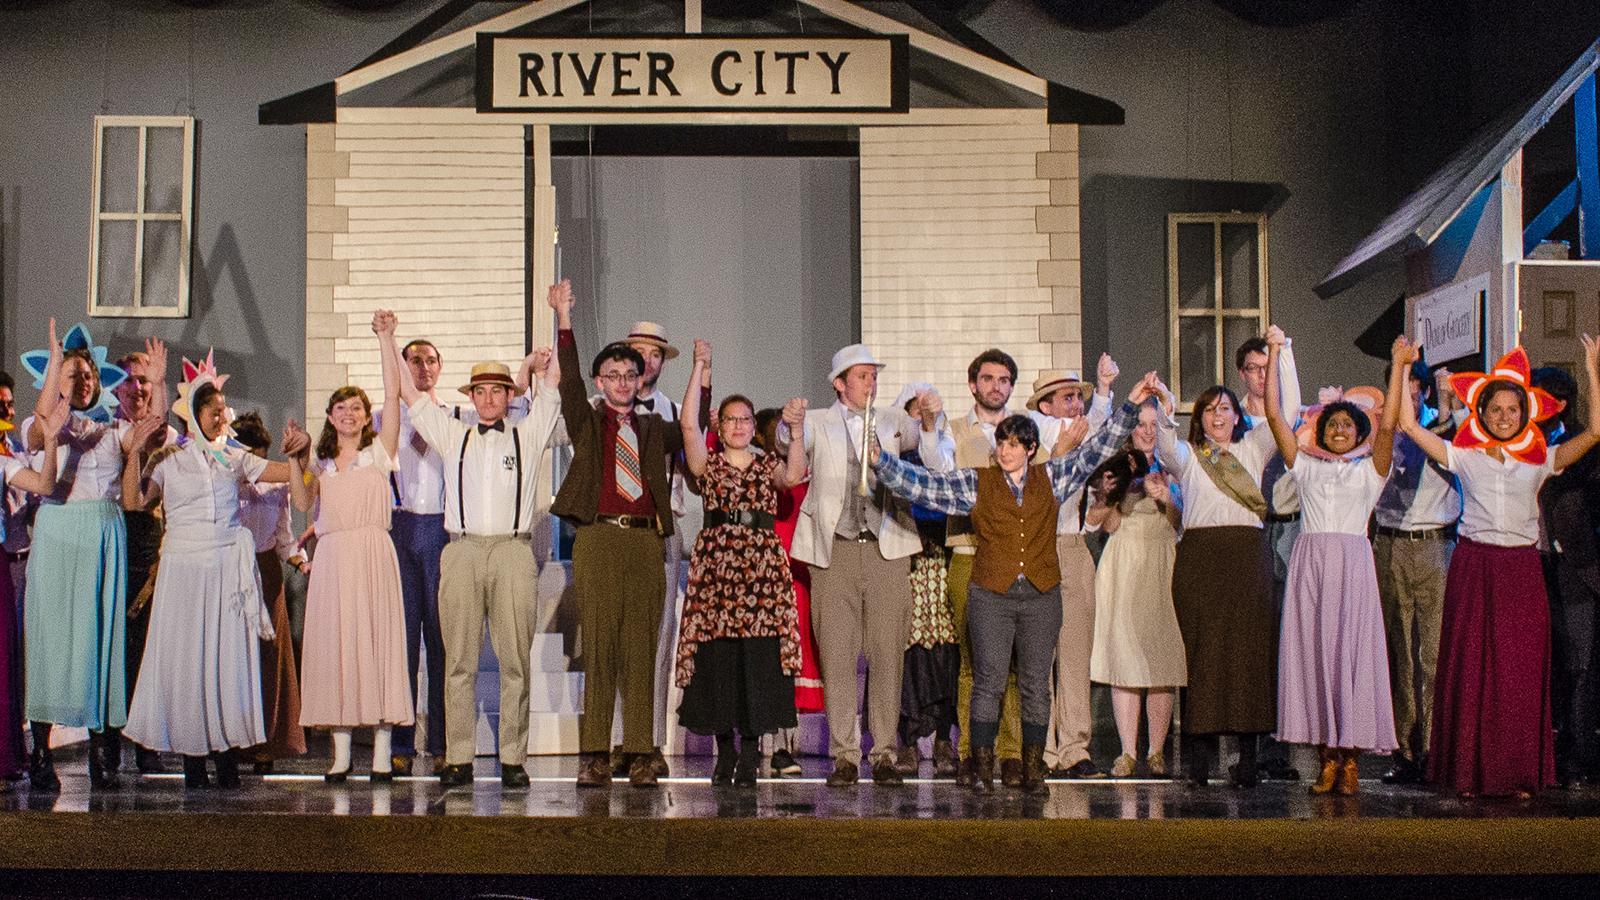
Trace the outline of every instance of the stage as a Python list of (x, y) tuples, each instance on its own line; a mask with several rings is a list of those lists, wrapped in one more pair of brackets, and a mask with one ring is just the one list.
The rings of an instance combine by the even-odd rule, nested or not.
[(822, 782), (828, 761), (806, 757), (807, 778), (765, 779), (753, 791), (709, 786), (707, 757), (672, 758), (674, 774), (654, 790), (631, 788), (624, 779), (608, 789), (578, 791), (575, 756), (530, 758), (527, 790), (503, 791), (494, 760), (479, 760), (474, 785), (446, 792), (426, 775), (373, 786), (359, 773), (341, 787), (322, 783), (319, 758), (295, 761), (271, 776), (246, 776), (240, 791), (184, 791), (181, 776), (125, 776), (119, 790), (90, 792), (81, 751), (58, 752), (63, 787), (59, 796), (31, 795), (22, 781), (0, 796), (0, 892), (10, 896), (176, 896), (225, 891), (250, 896), (515, 894), (532, 896), (761, 894), (851, 896), (882, 892), (885, 879), (935, 896), (1027, 891), (1034, 886), (1092, 883), (1115, 893), (1297, 893), (1346, 895), (1365, 884), (1484, 896), (1582, 893), (1600, 868), (1600, 790), (1553, 791), (1533, 801), (1462, 801), (1426, 789), (1383, 786), (1376, 776), (1385, 760), (1372, 758), (1358, 798), (1310, 797), (1303, 783), (1266, 782), (1246, 791), (1218, 784), (1198, 789), (1156, 780), (1052, 781), (1048, 796), (1033, 799), (1005, 789), (980, 798), (948, 781), (919, 778), (895, 788), (828, 789)]

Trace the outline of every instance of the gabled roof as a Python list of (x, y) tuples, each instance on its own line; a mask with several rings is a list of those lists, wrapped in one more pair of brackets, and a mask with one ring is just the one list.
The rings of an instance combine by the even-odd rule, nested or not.
[(1368, 274), (1432, 243), (1480, 190), (1496, 178), (1507, 163), (1551, 118), (1600, 64), (1600, 41), (1593, 43), (1557, 80), (1534, 101), (1517, 105), (1483, 129), (1412, 194), (1314, 288), (1319, 297), (1328, 298), (1357, 283)]
[[(795, 3), (752, 2), (720, 5), (702, 14), (703, 31), (709, 34), (803, 32), (808, 30), (839, 34), (908, 34), (913, 52), (913, 87), (921, 74), (938, 106), (947, 102), (951, 83), (962, 81), (983, 96), (982, 105), (1045, 108), (1050, 123), (1123, 124), (1125, 111), (1115, 102), (1037, 77), (979, 35), (938, 3), (919, 0), (865, 4), (835, 0), (799, 0)], [(413, 70), (426, 71), (437, 96), (447, 60), (475, 53), (476, 32), (544, 31), (549, 33), (682, 34), (685, 4), (641, 1), (597, 7), (588, 0), (539, 0), (517, 3), (480, 0), (448, 0), (401, 35), (334, 80), (261, 104), (257, 115), (261, 125), (334, 121), (344, 98), (381, 81)], [(473, 71), (473, 67), (456, 65), (453, 71)]]

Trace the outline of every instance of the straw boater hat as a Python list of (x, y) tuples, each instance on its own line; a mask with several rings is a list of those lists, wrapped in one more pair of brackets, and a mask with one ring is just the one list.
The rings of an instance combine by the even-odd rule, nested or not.
[(459, 391), (464, 394), (470, 395), (473, 388), (480, 385), (500, 385), (512, 392), (516, 392), (516, 385), (510, 373), (509, 367), (502, 363), (491, 361), (476, 364), (472, 367), (468, 383), (460, 387)]
[(852, 344), (841, 349), (833, 355), (830, 376), (830, 380), (840, 377), (850, 368), (857, 365), (872, 365), (881, 371), (887, 366), (876, 361), (870, 349), (864, 344)]
[(662, 351), (664, 360), (675, 359), (679, 354), (679, 350), (671, 345), (664, 336), (664, 329), (657, 323), (645, 321), (634, 322), (631, 327), (630, 332), (623, 342), (628, 344), (643, 343), (659, 347)]
[(1082, 381), (1079, 371), (1074, 370), (1044, 370), (1034, 381), (1032, 394), (1025, 405), (1027, 409), (1037, 411), (1039, 403), (1048, 395), (1062, 388), (1076, 388), (1080, 390), (1087, 385)]

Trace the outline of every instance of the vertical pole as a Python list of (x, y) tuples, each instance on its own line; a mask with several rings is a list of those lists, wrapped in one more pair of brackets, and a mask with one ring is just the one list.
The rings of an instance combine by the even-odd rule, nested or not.
[(1577, 168), (1579, 226), (1579, 254), (1582, 259), (1600, 258), (1600, 130), (1597, 126), (1596, 97), (1596, 74), (1591, 72), (1580, 85), (1573, 98), (1575, 125), (1575, 144)]

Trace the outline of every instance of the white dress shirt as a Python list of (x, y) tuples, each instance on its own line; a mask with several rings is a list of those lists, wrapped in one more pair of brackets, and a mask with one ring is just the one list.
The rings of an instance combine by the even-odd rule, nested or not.
[(1302, 514), (1302, 533), (1336, 533), (1366, 536), (1367, 522), (1387, 479), (1379, 475), (1370, 457), (1347, 460), (1325, 460), (1300, 451), (1289, 473), (1297, 484)]
[(495, 536), (530, 532), (550, 500), (538, 490), (540, 462), (559, 413), (559, 396), (555, 390), (542, 390), (534, 397), (528, 415), (515, 424), (502, 420), (502, 428), (483, 431), (452, 416), (425, 396), (409, 407), (411, 424), (443, 461), (445, 529), (452, 534)]
[[(1183, 497), (1183, 527), (1186, 531), (1193, 528), (1226, 526), (1263, 527), (1262, 519), (1219, 489), (1208, 474), (1201, 469), (1202, 463), (1188, 442), (1177, 439), (1175, 422), (1163, 414), (1158, 416), (1157, 453), (1164, 468), (1177, 474)], [(1259, 485), (1264, 469), (1277, 450), (1268, 425), (1262, 424), (1246, 432), (1242, 439), (1227, 448)]]
[[(1080, 534), (1086, 531), (1096, 531), (1098, 527), (1084, 528), (1078, 512), (1086, 485), (1067, 497), (1058, 509), (1057, 534)], [(1073, 425), (1073, 419), (1052, 417), (1035, 410), (1029, 414), (1039, 430), (1041, 448), (1048, 454), (1054, 446), (1062, 430)], [(1089, 423), (1089, 433), (1085, 436), (1086, 440), (1105, 426), (1113, 410), (1113, 396), (1094, 393), (1086, 413)], [(989, 428), (988, 433), (993, 444), (993, 429)]]
[(291, 528), (289, 507), (290, 493), (288, 484), (252, 484), (241, 486), (239, 493), (240, 515), (243, 524), (252, 534), (257, 554), (274, 550), (281, 561), (289, 562), (298, 556)]
[(1514, 460), (1509, 455), (1499, 462), (1482, 450), (1458, 448), (1447, 443), (1448, 468), (1460, 478), (1463, 490), (1463, 509), (1459, 529), (1460, 536), (1482, 543), (1500, 546), (1532, 546), (1539, 540), (1539, 517), (1538, 494), (1545, 480), (1555, 473), (1553, 452), (1548, 452), (1543, 464), (1535, 465)]
[(9, 456), (0, 457), (0, 465), (6, 466), (6, 486), (0, 493), (0, 548), (11, 554), (20, 554), (31, 546), (30, 524), (33, 510), (38, 502), (36, 496), (24, 490), (10, 486), (10, 473), (16, 471), (14, 467), (31, 468), (31, 458), (17, 430), (13, 429), (0, 435), (0, 440), (5, 442), (9, 451)]

